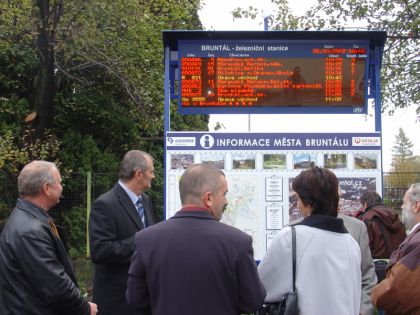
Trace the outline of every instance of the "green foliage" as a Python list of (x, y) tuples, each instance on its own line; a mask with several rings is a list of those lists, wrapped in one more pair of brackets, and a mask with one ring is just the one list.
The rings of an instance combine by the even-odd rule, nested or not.
[(18, 1), (12, 0), (4, 0), (0, 2), (0, 42), (17, 43), (27, 42), (31, 40), (32, 36), (30, 31), (31, 29), (29, 25), (30, 18), (33, 5), (31, 0), (22, 0)]
[(46, 133), (46, 140), (42, 141), (31, 138), (31, 129), (26, 129), (21, 137), (16, 135), (11, 128), (3, 133), (0, 129), (0, 182), (1, 180), (0, 191), (1, 198), (0, 207), (0, 227), (3, 225), (13, 206), (18, 195), (17, 188), (17, 177), (18, 173), (24, 165), (33, 160), (42, 159), (53, 161), (60, 165), (56, 158), (59, 150), (59, 143), (57, 139), (49, 133)]
[(158, 222), (163, 220), (163, 202), (164, 204), (163, 192), (162, 190), (164, 186), (164, 162), (163, 160), (164, 156), (163, 145), (163, 141), (149, 141), (142, 143), (140, 147), (147, 152), (153, 152), (154, 162), (154, 168), (155, 178), (152, 182), (152, 188), (146, 192), (151, 197), (153, 202), (154, 214), (155, 221)]
[(249, 8), (237, 8), (232, 11), (232, 13), (233, 17), (237, 19), (246, 18), (254, 19), (257, 18), (258, 14), (259, 14), (258, 9), (252, 6), (247, 7)]
[(402, 127), (399, 128), (399, 132), (395, 137), (395, 143), (393, 147), (393, 158), (394, 162), (400, 162), (411, 159), (413, 157), (413, 153), (412, 149), (414, 145), (411, 141), (406, 135)]
[[(301, 22), (316, 29), (347, 29), (356, 26), (357, 29), (380, 30), (387, 31), (388, 39), (385, 46), (382, 64), (383, 65), (381, 78), (383, 89), (383, 104), (382, 109), (392, 114), (396, 108), (404, 108), (410, 106), (417, 106), (417, 112), (420, 116), (420, 95), (419, 74), (420, 66), (418, 56), (420, 37), (420, 7), (417, 0), (398, 1), (390, 0), (362, 0), (358, 1), (350, 0), (318, 0), (318, 4), (306, 13), (305, 17), (301, 17)], [(326, 16), (325, 23), (321, 23), (320, 15)]]
[[(60, 162), (64, 186), (64, 198), (57, 207), (59, 223), (67, 230), (72, 256), (84, 254), (85, 239), (81, 235), (85, 233), (85, 179), (78, 176), (88, 171), (96, 173), (111, 173), (106, 176), (94, 176), (94, 180), (102, 192), (114, 184), (122, 156), (127, 150), (138, 149), (149, 152), (155, 159), (155, 170), (156, 178), (149, 193), (153, 199), (157, 219), (161, 221), (163, 210), (163, 111), (163, 54), (162, 31), (173, 29), (202, 29), (198, 16), (200, 0), (170, 0), (142, 1), (129, 0), (55, 1), (5, 0), (0, 3), (0, 179), (16, 176), (21, 167), (31, 159), (41, 158)], [(33, 128), (44, 113), (37, 104), (40, 73), (44, 66), (40, 53), (39, 33), (46, 31), (49, 48), (53, 51), (54, 70), (52, 79), (52, 105), (43, 109), (52, 113), (51, 129), (40, 137), (35, 136)], [(203, 130), (207, 128), (208, 116), (182, 116), (174, 112), (171, 127), (175, 130)], [(2, 198), (10, 191), (10, 182), (13, 188), (10, 198), (0, 204), (0, 219), (4, 220), (15, 202), (16, 194), (16, 181), (14, 177), (8, 184), (0, 187)], [(46, 17), (47, 25), (43, 25), (42, 15), (39, 8), (44, 3), (53, 14)], [(32, 112), (38, 112), (37, 118), (27, 125), (23, 120)]]
[(0, 142), (0, 170), (1, 170), (9, 174), (17, 175), (22, 166), (33, 160), (40, 159), (47, 159), (55, 162), (59, 165), (58, 161), (56, 159), (59, 148), (59, 144), (56, 138), (47, 132), (45, 141), (35, 140), (31, 138), (31, 130), (25, 129), (22, 137), (18, 137), (15, 135), (10, 130), (1, 135)]
[(420, 181), (420, 156), (415, 156), (408, 160), (394, 164), (391, 172), (384, 176), (384, 181), (385, 185), (394, 189), (402, 188), (402, 191), (406, 191), (411, 184)]
[[(117, 96), (112, 95), (109, 91), (88, 89), (80, 89), (72, 93), (61, 92), (57, 98), (58, 107), (56, 111), (56, 131), (60, 138), (71, 146), (77, 146), (80, 142), (80, 138), (90, 137), (93, 141), (98, 150), (112, 152), (118, 156), (121, 156), (123, 151), (131, 147), (134, 143), (138, 142), (141, 136), (140, 124), (137, 123), (137, 114), (127, 112), (127, 107), (130, 105), (122, 106), (122, 101), (118, 102)], [(109, 171), (109, 167), (105, 166), (104, 170), (93, 165), (84, 170), (98, 171), (103, 172)], [(76, 131), (74, 127), (76, 122), (78, 127)], [(71, 137), (76, 137), (73, 144)], [(95, 159), (101, 156), (99, 152)]]
[(35, 72), (36, 62), (35, 56), (33, 50), (19, 43), (10, 43), (0, 40), (0, 135), (8, 131), (15, 133), (19, 133), (23, 126), (24, 119), (30, 112), (30, 106), (29, 101), (31, 97), (31, 92), (30, 88), (32, 84), (32, 78)]
[(68, 247), (70, 248), (69, 253), (71, 257), (81, 257), (85, 256), (86, 252), (86, 223), (87, 225), (86, 216), (86, 208), (75, 206), (70, 209), (66, 210), (66, 212), (63, 216), (63, 221), (65, 228), (66, 242)]
[(60, 160), (68, 169), (77, 172), (85, 172), (89, 171), (98, 172), (114, 172), (118, 169), (120, 161), (113, 153), (108, 150), (99, 148), (92, 136), (88, 135), (84, 135), (74, 129), (62, 136), (62, 149), (59, 154)]
[[(382, 63), (382, 74), (381, 78), (383, 95), (382, 111), (391, 114), (398, 108), (405, 108), (411, 106), (416, 106), (416, 111), (420, 120), (420, 87), (419, 82), (420, 64), (418, 55), (420, 39), (420, 6), (418, 0), (406, 0), (402, 1), (386, 0), (318, 0), (314, 6), (308, 10), (301, 16), (295, 16), (289, 6), (287, 0), (271, 0), (276, 8), (270, 19), (270, 29), (277, 30), (361, 30), (383, 30), (387, 32), (388, 38), (385, 45)], [(256, 10), (252, 7), (247, 10), (238, 8), (233, 12), (234, 17), (257, 17)]]
[[(413, 150), (412, 152), (413, 144), (411, 141), (406, 135), (403, 128), (399, 128), (399, 131), (395, 138), (393, 149), (392, 172), (388, 174), (387, 178), (384, 180), (388, 181), (391, 187), (402, 187), (406, 188), (412, 183), (418, 181), (418, 177), (420, 170), (420, 156), (413, 156)], [(399, 173), (403, 173), (405, 175), (400, 177)]]
[(177, 112), (177, 107), (174, 103), (171, 107), (171, 131), (204, 131), (208, 130), (209, 115), (182, 115)]
[(223, 123), (217, 122), (215, 124), (214, 130), (217, 131), (222, 130), (226, 128)]

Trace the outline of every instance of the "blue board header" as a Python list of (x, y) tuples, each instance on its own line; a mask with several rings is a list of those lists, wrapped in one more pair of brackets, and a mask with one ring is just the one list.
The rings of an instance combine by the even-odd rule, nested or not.
[(186, 151), (195, 150), (212, 150), (216, 151), (231, 150), (262, 150), (266, 151), (273, 150), (339, 150), (380, 150), (381, 146), (381, 139), (379, 133), (251, 133), (216, 133), (194, 132), (168, 132), (166, 135), (166, 150), (182, 150)]
[(331, 56), (345, 58), (367, 58), (367, 53), (369, 49), (369, 41), (365, 40), (344, 41), (330, 40), (317, 41), (303, 40), (222, 40), (185, 41), (179, 40), (179, 57), (247, 57), (288, 58), (302, 58), (306, 57), (319, 58), (323, 58)]

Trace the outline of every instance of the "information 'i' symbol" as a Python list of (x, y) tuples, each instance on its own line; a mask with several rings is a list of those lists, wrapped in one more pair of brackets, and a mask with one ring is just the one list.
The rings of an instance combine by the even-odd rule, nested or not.
[(200, 144), (203, 148), (208, 149), (212, 147), (214, 143), (214, 138), (210, 135), (203, 135), (200, 140)]

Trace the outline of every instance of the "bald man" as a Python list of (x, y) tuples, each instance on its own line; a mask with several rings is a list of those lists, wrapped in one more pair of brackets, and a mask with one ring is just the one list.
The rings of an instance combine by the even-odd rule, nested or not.
[(264, 301), (265, 291), (259, 279), (253, 255), (252, 238), (238, 229), (219, 222), (227, 203), (226, 195), (228, 190), (226, 178), (223, 172), (210, 165), (196, 164), (187, 169), (181, 177), (179, 184), (180, 196), (182, 207), (173, 217), (136, 234), (134, 254), (131, 259), (126, 297), (128, 301), (144, 310), (149, 309), (153, 315), (215, 315), (236, 315), (242, 313), (251, 313), (257, 310)]

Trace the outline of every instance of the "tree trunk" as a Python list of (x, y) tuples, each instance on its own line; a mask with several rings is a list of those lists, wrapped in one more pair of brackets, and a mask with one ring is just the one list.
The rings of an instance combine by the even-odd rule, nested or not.
[(52, 127), (54, 115), (54, 97), (56, 93), (56, 89), (54, 71), (54, 51), (56, 43), (56, 28), (61, 16), (62, 8), (62, 1), (54, 1), (50, 7), (50, 0), (37, 0), (33, 10), (33, 28), (35, 32), (34, 44), (39, 58), (39, 64), (36, 76), (34, 82), (34, 108), (37, 113), (37, 117), (35, 123), (35, 139), (42, 139), (46, 130)]

